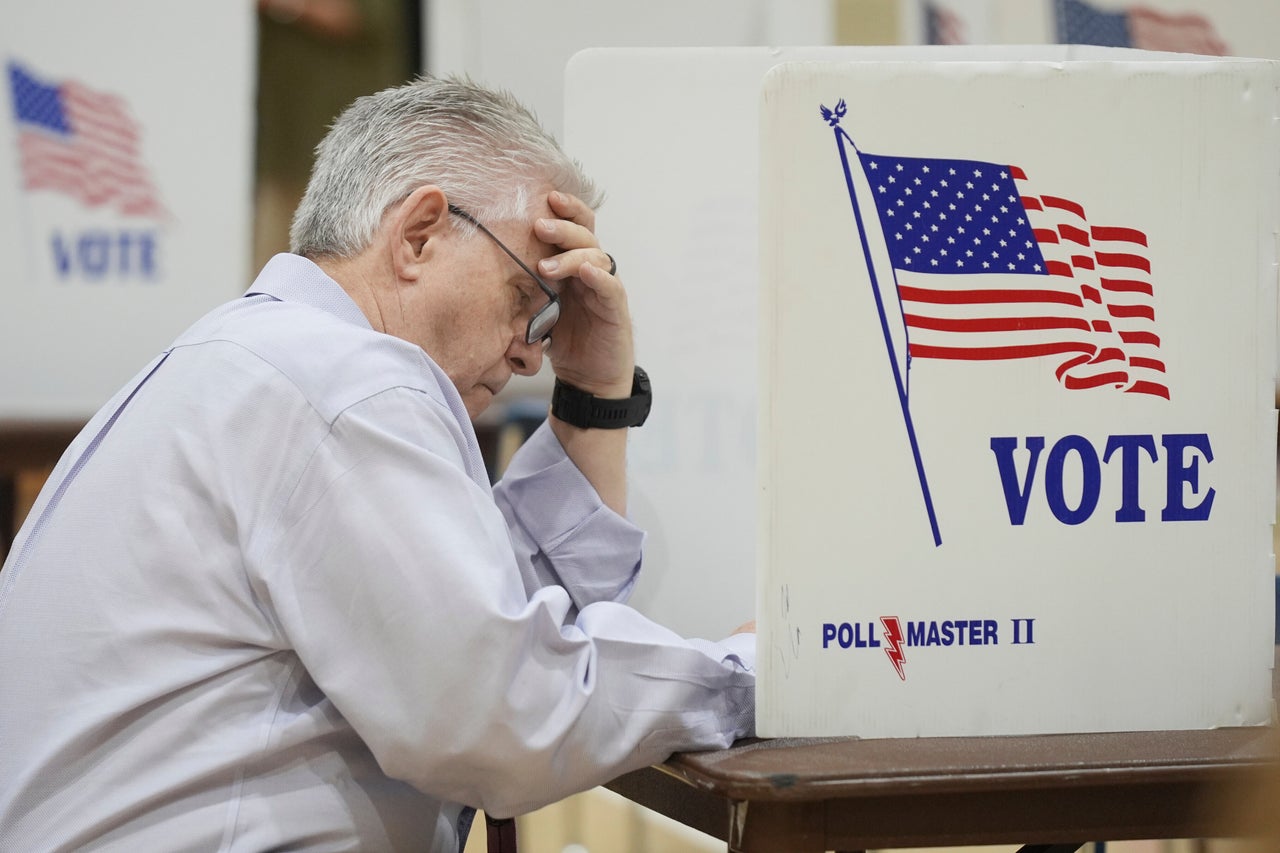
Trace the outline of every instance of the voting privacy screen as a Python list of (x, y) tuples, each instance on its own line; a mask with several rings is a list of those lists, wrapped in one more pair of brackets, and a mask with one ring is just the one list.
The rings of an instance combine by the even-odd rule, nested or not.
[(1267, 62), (1194, 60), (1122, 51), (1038, 61), (794, 63), (777, 67), (763, 80), (761, 110), (761, 357), (758, 575), (760, 634), (759, 732), (763, 735), (909, 736), (1197, 728), (1265, 723), (1270, 714), (1275, 423), (1273, 404), (1277, 174), (1275, 67)]

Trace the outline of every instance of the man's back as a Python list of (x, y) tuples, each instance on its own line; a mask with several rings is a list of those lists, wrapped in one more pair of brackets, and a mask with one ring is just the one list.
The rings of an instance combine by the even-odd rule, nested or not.
[[(395, 846), (395, 839), (454, 843), (457, 812), (384, 775), (366, 745), (312, 680), (276, 615), (259, 569), (247, 563), (337, 415), (348, 403), (349, 383), (319, 381), (353, 359), (385, 383), (412, 381), (439, 394), (428, 370), (413, 370), (413, 352), (378, 352), (390, 339), (311, 308), (253, 296), (224, 307), (193, 328), (159, 364), (142, 371), (132, 396), (122, 391), (78, 438), (48, 484), (0, 577), (0, 845), (0, 849), (81, 848), (88, 840), (127, 836), (129, 849), (263, 849), (292, 842), (316, 849)], [(440, 449), (457, 459), (463, 453), (438, 417)], [(423, 393), (423, 416), (444, 405)]]

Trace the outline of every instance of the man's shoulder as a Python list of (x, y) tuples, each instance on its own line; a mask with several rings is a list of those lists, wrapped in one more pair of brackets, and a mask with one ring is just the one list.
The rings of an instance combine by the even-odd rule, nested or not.
[(420, 393), (435, 404), (448, 408), (446, 392), (440, 375), (418, 346), (352, 323), (311, 305), (251, 295), (220, 307), (195, 324), (174, 343), (175, 349), (204, 347), (217, 343), (229, 344), (283, 376), (324, 419), (332, 423), (342, 411), (360, 401), (392, 389), (405, 389)]

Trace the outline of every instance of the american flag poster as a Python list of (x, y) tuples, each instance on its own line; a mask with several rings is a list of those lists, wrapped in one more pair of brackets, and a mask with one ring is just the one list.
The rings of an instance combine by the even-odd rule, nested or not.
[(132, 0), (125, 15), (119, 5), (83, 0), (10, 4), (0, 31), (0, 389), (0, 419), (72, 421), (87, 418), (180, 330), (214, 305), (239, 293), (249, 265), (254, 8), (214, 3), (197, 9), (160, 0)]
[(141, 132), (124, 99), (117, 95), (96, 91), (75, 80), (42, 80), (21, 64), (11, 61), (6, 68), (20, 155), (20, 166), (24, 188), (64, 193), (90, 207), (107, 207), (125, 215), (163, 219), (166, 213), (143, 159)]
[[(1271, 104), (1254, 106), (1239, 93), (1280, 82), (1274, 62), (1157, 58), (1145, 52), (1096, 48), (1075, 60), (1018, 61), (939, 61), (788, 64), (765, 78), (762, 123), (762, 364), (758, 594), (761, 640), (758, 731), (766, 736), (927, 736), (1199, 728), (1266, 723), (1270, 712), (1272, 522), (1274, 515), (1275, 228), (1280, 220), (1280, 153)], [(1191, 627), (1230, 624), (1210, 640)]]

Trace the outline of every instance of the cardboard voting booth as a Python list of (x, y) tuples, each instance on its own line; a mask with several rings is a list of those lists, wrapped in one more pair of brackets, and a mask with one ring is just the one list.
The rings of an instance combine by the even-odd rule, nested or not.
[(153, 0), (136, 0), (123, 15), (120, 5), (78, 0), (54, 0), (8, 5), (0, 15), (0, 56), (4, 77), (0, 99), (0, 420), (83, 420), (202, 313), (247, 287), (254, 65), (254, 10), (247, 4), (203, 4), (199, 8)]
[(1128, 52), (1076, 54), (1069, 50), (1034, 61), (795, 64), (776, 67), (763, 82), (759, 582), (760, 632), (759, 732), (764, 735), (916, 736), (1200, 728), (1266, 723), (1271, 717), (1271, 601), (1276, 419), (1273, 407), (1278, 166), (1276, 64), (1262, 61), (1212, 61)]

